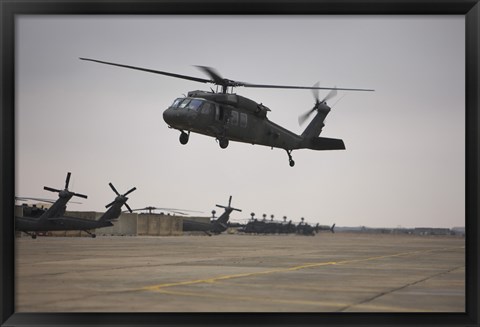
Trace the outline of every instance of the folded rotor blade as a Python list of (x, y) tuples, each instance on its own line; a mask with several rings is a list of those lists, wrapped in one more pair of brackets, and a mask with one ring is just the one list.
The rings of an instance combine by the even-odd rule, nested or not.
[(111, 182), (110, 184), (109, 182), (109, 185), (113, 191), (118, 195), (116, 196), (120, 196), (120, 195)]
[[(55, 203), (57, 200), (41, 198), (27, 197), (15, 197), (15, 200), (22, 201), (38, 201), (51, 203)], [(81, 202), (71, 201), (68, 202), (71, 204), (82, 204)]]
[(212, 81), (206, 79), (198, 78), (190, 76), (177, 74), (161, 71), (149, 69), (138, 67), (108, 62), (93, 59), (85, 58), (78, 58), (81, 60), (89, 61), (115, 66), (126, 68), (143, 71), (151, 73), (159, 74), (177, 78), (189, 80), (198, 82), (207, 83), (211, 83)]
[(15, 200), (18, 201), (38, 201), (52, 203), (56, 202), (58, 200), (48, 199), (41, 198), (27, 197), (15, 197)]

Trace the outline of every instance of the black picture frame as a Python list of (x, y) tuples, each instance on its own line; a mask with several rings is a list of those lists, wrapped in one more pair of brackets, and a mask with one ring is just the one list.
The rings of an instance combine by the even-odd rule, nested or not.
[[(380, 0), (358, 1), (350, 0), (270, 1), (266, 0), (252, 1), (189, 0), (177, 1), (160, 0), (140, 1), (127, 0), (121, 1), (50, 1), (46, 0), (28, 1), (2, 0), (0, 8), (1, 22), (1, 47), (2, 61), (0, 73), (1, 79), (0, 176), (0, 201), (1, 217), (0, 228), (1, 248), (0, 253), (1, 269), (0, 320), (1, 326), (34, 326), (38, 325), (57, 326), (109, 325), (128, 326), (203, 325), (274, 325), (291, 326), (314, 325), (328, 326), (373, 325), (406, 326), (414, 325), (435, 326), (479, 326), (479, 289), (478, 278), (480, 274), (478, 257), (479, 243), (478, 209), (479, 151), (479, 56), (480, 6), (477, 0), (400, 0), (390, 1)], [(268, 14), (272, 15), (337, 14), (363, 15), (367, 14), (384, 15), (465, 15), (466, 57), (466, 202), (466, 313), (403, 313), (399, 314), (387, 313), (330, 313), (326, 314), (314, 313), (283, 314), (257, 313), (237, 314), (215, 313), (179, 314), (167, 313), (149, 314), (137, 313), (34, 313), (14, 313), (14, 256), (15, 252), (14, 237), (14, 204), (15, 164), (14, 160), (15, 138), (14, 104), (15, 16), (21, 14), (37, 15), (48, 14), (76, 15), (105, 14), (125, 15), (130, 14), (188, 14), (251, 15)]]

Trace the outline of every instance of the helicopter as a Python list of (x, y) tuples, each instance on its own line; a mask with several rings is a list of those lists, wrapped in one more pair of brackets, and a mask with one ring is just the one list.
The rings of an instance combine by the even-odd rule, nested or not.
[[(65, 214), (67, 204), (73, 196), (75, 196), (87, 199), (89, 197), (86, 195), (69, 191), (68, 188), (71, 176), (71, 172), (67, 172), (64, 190), (61, 190), (45, 186), (44, 185), (44, 190), (58, 193), (58, 199), (47, 209), (40, 208), (36, 207), (25, 207), (27, 208), (25, 217), (16, 217), (16, 229), (19, 230), (17, 227), (23, 225), (22, 222), (26, 222), (32, 218), (36, 218), (34, 223), (40, 225), (46, 222), (50, 218), (54, 218), (59, 217)], [(30, 199), (44, 201), (48, 201), (50, 200), (35, 198), (30, 198), (16, 197), (16, 200)]]
[(190, 220), (183, 218), (183, 231), (202, 231), (211, 237), (211, 233), (218, 234), (222, 233), (224, 231), (228, 228), (228, 222), (231, 211), (237, 211), (241, 212), (241, 209), (231, 207), (232, 196), (230, 196), (229, 201), (227, 206), (220, 205), (216, 205), (217, 207), (224, 208), (224, 213), (218, 218), (208, 223), (201, 222)]
[(325, 225), (319, 225), (317, 222), (317, 224), (314, 228), (317, 233), (321, 231), (330, 231), (331, 233), (335, 233), (334, 229), (336, 224), (335, 223), (331, 226)]
[(70, 173), (68, 173), (64, 191), (45, 187), (46, 190), (59, 192), (59, 198), (49, 209), (45, 210), (39, 216), (36, 211), (31, 216), (15, 217), (15, 230), (23, 232), (35, 239), (37, 236), (36, 232), (40, 232), (64, 230), (80, 230), (85, 232), (94, 238), (96, 235), (88, 231), (97, 228), (112, 226), (112, 221), (120, 216), (123, 204), (130, 209), (126, 201), (128, 200), (127, 195), (137, 189), (134, 187), (123, 195), (119, 194), (111, 182), (109, 185), (118, 196), (110, 203), (105, 206), (109, 209), (97, 220), (93, 220), (85, 218), (71, 217), (64, 216), (67, 202), (73, 195), (87, 198), (86, 195), (75, 193), (68, 191), (68, 183), (70, 179)]
[[(224, 78), (213, 68), (204, 66), (196, 66), (210, 77), (210, 79), (201, 78), (115, 63), (80, 57), (79, 59), (152, 73), (203, 83), (210, 83), (216, 85), (216, 90), (206, 91), (197, 90), (188, 92), (186, 96), (175, 99), (171, 105), (163, 112), (163, 118), (169, 127), (180, 131), (179, 142), (184, 145), (188, 143), (191, 132), (214, 137), (222, 149), (228, 148), (229, 141), (248, 143), (283, 149), (287, 152), (290, 167), (294, 167), (295, 163), (291, 154), (293, 150), (300, 149), (325, 150), (345, 150), (344, 140), (331, 138), (319, 137), (324, 125), (324, 120), (332, 108), (327, 105), (327, 101), (336, 96), (338, 90), (347, 91), (375, 91), (371, 89), (364, 89), (320, 87), (318, 83), (310, 87), (301, 86), (255, 84), (237, 81)], [(317, 113), (300, 136), (274, 123), (267, 118), (267, 113), (271, 110), (263, 104), (233, 93), (234, 87), (293, 89), (309, 89), (313, 90), (315, 101), (314, 107), (299, 117), (299, 125), (303, 124), (315, 111)], [(321, 101), (319, 97), (319, 90), (331, 90)]]

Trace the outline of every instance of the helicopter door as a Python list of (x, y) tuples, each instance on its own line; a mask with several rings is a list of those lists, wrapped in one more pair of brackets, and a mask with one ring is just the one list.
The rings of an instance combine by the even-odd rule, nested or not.
[(224, 108), (220, 106), (216, 106), (216, 113), (215, 117), (217, 121), (223, 121), (224, 117)]

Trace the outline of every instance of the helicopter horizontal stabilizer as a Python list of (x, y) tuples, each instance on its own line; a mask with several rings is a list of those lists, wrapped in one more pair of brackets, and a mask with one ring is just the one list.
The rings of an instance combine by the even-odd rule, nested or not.
[(321, 137), (315, 137), (311, 139), (310, 144), (308, 148), (315, 150), (346, 150), (345, 145), (342, 139), (337, 139)]

